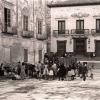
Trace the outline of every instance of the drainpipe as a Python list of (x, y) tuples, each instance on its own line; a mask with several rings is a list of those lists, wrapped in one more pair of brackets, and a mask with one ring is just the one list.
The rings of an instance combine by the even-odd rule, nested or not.
[(16, 0), (16, 25), (17, 31), (17, 35), (19, 38), (18, 29), (18, 0)]
[[(34, 21), (34, 0), (33, 1), (33, 33), (34, 37), (33, 38), (33, 42), (35, 42), (34, 39), (35, 37), (34, 32), (35, 34), (35, 30), (34, 26), (35, 28)], [(33, 43), (33, 51), (34, 49), (33, 53), (34, 59), (33, 58), (34, 61), (34, 65), (35, 63), (35, 52), (36, 54), (35, 49), (35, 43)]]

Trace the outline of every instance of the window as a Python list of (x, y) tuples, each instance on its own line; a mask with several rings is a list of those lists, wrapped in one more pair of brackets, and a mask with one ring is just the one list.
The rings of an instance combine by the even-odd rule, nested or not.
[(5, 47), (4, 48), (4, 52), (5, 52), (4, 56), (4, 60), (7, 62), (10, 62), (11, 58), (11, 53), (10, 55), (11, 51), (10, 50), (12, 49)]
[(28, 49), (24, 49), (24, 62), (28, 62)]
[(5, 29), (7, 32), (7, 27), (11, 27), (11, 10), (7, 8), (4, 8), (4, 17)]
[(65, 20), (60, 20), (62, 21), (58, 21), (58, 34), (65, 34)]
[(39, 20), (38, 23), (38, 34), (42, 34), (42, 21)]
[(96, 19), (96, 31), (97, 33), (100, 32), (100, 19)]
[(76, 33), (79, 34), (84, 33), (84, 20), (76, 20)]
[(76, 29), (83, 30), (84, 28), (84, 20), (77, 20), (76, 23)]
[(23, 19), (23, 27), (24, 31), (28, 31), (28, 16), (25, 16), (24, 14)]
[(42, 61), (42, 50), (39, 50), (39, 61)]

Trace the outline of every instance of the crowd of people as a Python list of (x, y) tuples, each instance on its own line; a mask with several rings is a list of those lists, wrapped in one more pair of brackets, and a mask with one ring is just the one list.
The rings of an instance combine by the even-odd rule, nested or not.
[(58, 64), (54, 63), (50, 66), (46, 64), (43, 69), (41, 69), (41, 65), (40, 62), (38, 67), (37, 65), (37, 69), (39, 74), (38, 78), (43, 78), (40, 76), (44, 76), (44, 79), (51, 79), (49, 80), (53, 79), (51, 80), (59, 78), (57, 79), (59, 80), (73, 80), (77, 77), (79, 77), (83, 79), (85, 82), (86, 78), (87, 77), (91, 77), (89, 78), (93, 79), (93, 65), (91, 66), (87, 66), (87, 62), (82, 62), (84, 63), (77, 62), (79, 63), (73, 63), (67, 67), (63, 64), (65, 63)]
[(66, 66), (64, 63), (62, 63), (56, 62), (58, 63), (53, 62), (52, 64), (45, 63), (41, 63), (39, 60), (38, 64), (35, 65), (23, 62), (21, 63), (22, 62), (17, 62), (15, 66), (13, 67), (9, 66), (11, 65), (4, 64), (2, 63), (0, 67), (0, 76), (8, 76), (12, 79), (15, 80), (20, 79), (24, 80), (22, 79), (31, 78), (35, 78), (41, 80), (41, 79), (50, 80), (57, 80), (57, 78), (60, 82), (60, 80), (64, 81), (63, 80), (71, 81), (69, 80), (74, 80), (78, 77), (84, 80), (85, 81), (87, 77), (91, 77), (89, 78), (93, 79), (93, 64), (92, 66), (88, 66), (87, 62), (82, 62), (84, 63), (78, 62), (74, 63), (76, 62), (74, 62)]

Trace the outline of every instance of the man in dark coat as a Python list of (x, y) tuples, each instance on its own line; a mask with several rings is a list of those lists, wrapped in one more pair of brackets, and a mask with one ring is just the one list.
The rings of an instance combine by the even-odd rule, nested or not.
[(0, 68), (0, 76), (4, 76), (3, 64), (4, 63), (1, 63)]
[(61, 64), (59, 68), (58, 73), (59, 80), (64, 80), (64, 79), (66, 75), (66, 69), (64, 65), (65, 64)]
[(80, 62), (77, 64), (78, 76), (81, 77), (83, 76), (81, 76), (82, 74), (82, 64)]
[(21, 62), (18, 62), (17, 74), (20, 75), (21, 71)]
[(82, 77), (85, 82), (86, 79), (86, 75), (88, 70), (86, 62), (84, 65), (83, 63), (82, 72)]

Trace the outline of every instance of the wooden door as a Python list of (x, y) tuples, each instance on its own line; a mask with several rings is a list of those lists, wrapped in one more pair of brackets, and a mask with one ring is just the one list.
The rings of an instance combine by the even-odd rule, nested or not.
[(86, 39), (82, 39), (84, 38), (80, 39), (74, 39), (74, 50), (75, 54), (82, 54), (82, 55), (86, 53)]
[(57, 52), (59, 56), (63, 56), (66, 51), (66, 41), (57, 41)]

